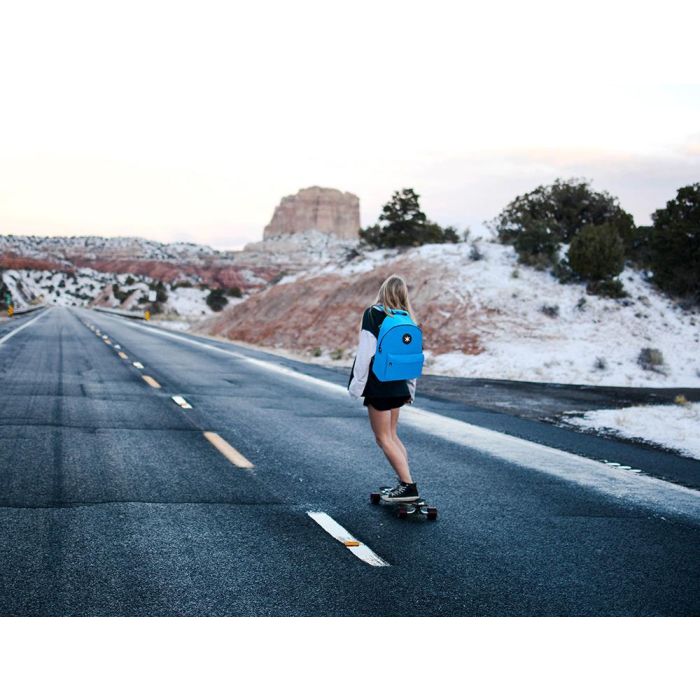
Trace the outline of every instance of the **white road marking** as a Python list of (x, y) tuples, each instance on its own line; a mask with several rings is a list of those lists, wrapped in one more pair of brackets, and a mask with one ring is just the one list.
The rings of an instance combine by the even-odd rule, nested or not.
[(143, 380), (151, 387), (156, 389), (160, 389), (161, 385), (152, 377), (148, 375), (142, 375)]
[(138, 369), (144, 369), (144, 365), (141, 363), (137, 361), (136, 361), (132, 363), (134, 367), (135, 367)]
[(187, 402), (182, 396), (176, 395), (171, 397), (174, 402), (179, 406), (184, 409), (192, 409), (192, 405)]
[[(616, 500), (670, 514), (700, 520), (700, 492), (666, 481), (632, 471), (609, 467), (602, 462), (472, 424), (408, 405), (401, 412), (402, 424), (505, 461), (586, 487), (615, 498)], [(249, 357), (241, 353), (211, 345), (205, 342), (177, 335), (166, 331), (119, 319), (123, 323), (129, 324), (140, 330), (164, 336), (180, 342), (243, 360), (253, 365), (326, 390), (336, 394), (349, 395), (343, 386), (294, 371), (273, 362)]]
[(308, 511), (307, 514), (328, 533), (337, 540), (346, 546), (346, 548), (361, 560), (373, 566), (389, 566), (389, 564), (375, 553), (366, 545), (358, 541), (344, 528), (332, 518), (324, 512), (318, 512)]
[(252, 468), (254, 465), (237, 450), (231, 446), (228, 442), (215, 432), (204, 431), (204, 437), (231, 462), (236, 466), (242, 468)]
[(50, 311), (47, 309), (34, 318), (5, 335), (0, 339), (0, 346), (6, 342), (13, 336), (22, 330), (33, 324)]

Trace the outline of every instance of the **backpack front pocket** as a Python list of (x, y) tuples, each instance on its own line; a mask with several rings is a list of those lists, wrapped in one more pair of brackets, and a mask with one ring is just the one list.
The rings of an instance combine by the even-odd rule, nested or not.
[(386, 380), (389, 381), (405, 379), (415, 379), (421, 375), (424, 359), (423, 353), (416, 353), (403, 355), (397, 354), (389, 354), (387, 358), (386, 371)]

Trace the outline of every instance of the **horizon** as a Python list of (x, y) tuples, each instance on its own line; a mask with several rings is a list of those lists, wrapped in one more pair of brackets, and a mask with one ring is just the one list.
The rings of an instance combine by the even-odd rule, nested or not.
[[(352, 14), (308, 0), (293, 8), (267, 3), (243, 11), (210, 3), (173, 8), (164, 3), (125, 3), (119, 13), (77, 1), (58, 8), (43, 4), (41, 26), (31, 3), (11, 9), (0, 35), (1, 64), (15, 66), (3, 75), (8, 108), (0, 112), (0, 233), (14, 235), (136, 237), (167, 243), (190, 242), (233, 251), (259, 239), (280, 198), (315, 184), (359, 195), (363, 227), (373, 223), (395, 189), (414, 188), (429, 219), (477, 232), (516, 196), (559, 178), (579, 177), (614, 195), (640, 226), (680, 188), (700, 179), (700, 85), (682, 84), (692, 65), (692, 22), (676, 27), (673, 1), (663, 11), (635, 8), (635, 33), (625, 31), (629, 15), (597, 1), (579, 18), (575, 35), (555, 3), (541, 1), (525, 9), (512, 2), (470, 12), (439, 2), (428, 17), (413, 5), (358, 3)], [(518, 22), (540, 11), (542, 21), (523, 37)], [(422, 52), (405, 52), (405, 40), (421, 42)], [(659, 37), (651, 56), (644, 31)], [(464, 25), (482, 29), (470, 32), (465, 44)], [(599, 39), (592, 56), (590, 36)], [(502, 22), (504, 8), (513, 22)], [(673, 37), (662, 30), (673, 23)]]

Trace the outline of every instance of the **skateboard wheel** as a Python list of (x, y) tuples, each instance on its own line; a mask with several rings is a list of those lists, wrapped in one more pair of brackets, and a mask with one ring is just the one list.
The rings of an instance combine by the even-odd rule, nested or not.
[(437, 508), (431, 507), (430, 506), (427, 510), (427, 518), (430, 520), (436, 520), (437, 518), (438, 513)]
[(376, 492), (370, 494), (370, 502), (375, 505), (379, 504), (380, 502), (381, 494)]

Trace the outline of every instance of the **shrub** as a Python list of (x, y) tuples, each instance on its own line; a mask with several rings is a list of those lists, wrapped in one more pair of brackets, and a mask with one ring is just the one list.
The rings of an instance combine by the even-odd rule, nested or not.
[(619, 279), (607, 279), (605, 280), (599, 280), (591, 281), (587, 284), (586, 291), (590, 294), (610, 298), (623, 298), (627, 296), (622, 283)]
[(218, 312), (222, 310), (227, 305), (228, 301), (222, 289), (218, 288), (215, 288), (210, 291), (205, 300), (207, 304), (213, 311)]
[(594, 369), (600, 371), (607, 369), (607, 363), (604, 357), (597, 357), (594, 363)]
[(624, 265), (624, 248), (622, 240), (614, 226), (607, 224), (587, 225), (573, 237), (568, 253), (568, 263), (572, 270), (583, 280), (605, 280), (617, 276), (622, 272)]
[(344, 352), (343, 349), (336, 349), (330, 352), (330, 358), (335, 361), (341, 360), (343, 356)]
[(555, 318), (559, 316), (559, 305), (547, 305), (545, 304), (540, 307), (540, 311), (544, 314), (551, 318)]
[(473, 261), (479, 261), (483, 259), (484, 255), (479, 248), (476, 243), (473, 243), (470, 248), (469, 255), (469, 259)]
[(160, 280), (149, 284), (149, 289), (156, 291), (156, 303), (160, 304), (166, 302), (168, 298), (167, 290), (165, 284)]
[(563, 180), (557, 179), (553, 184), (539, 187), (528, 193), (519, 196), (509, 203), (497, 217), (489, 223), (490, 228), (496, 232), (501, 242), (513, 244), (521, 262), (541, 267), (547, 267), (555, 261), (558, 248), (563, 243), (570, 242), (578, 231), (587, 225), (611, 224), (618, 232), (624, 243), (632, 238), (635, 230), (632, 216), (622, 209), (615, 198), (606, 192), (594, 192), (587, 181), (578, 179)]
[(311, 353), (313, 357), (319, 357), (322, 355), (322, 351), (320, 347), (317, 347), (313, 349)]
[(233, 286), (229, 288), (228, 288), (227, 292), (228, 296), (229, 296), (237, 298), (241, 298), (242, 296), (242, 290), (237, 286)]
[(639, 354), (637, 361), (640, 366), (645, 370), (649, 371), (660, 372), (664, 362), (663, 354), (660, 350), (653, 348), (647, 348), (642, 349)]
[(668, 202), (665, 208), (657, 210), (652, 216), (653, 224), (650, 245), (650, 268), (653, 274), (653, 281), (662, 290), (675, 295), (688, 297), (694, 303), (700, 303), (700, 182), (679, 189), (675, 199)]

